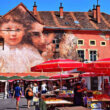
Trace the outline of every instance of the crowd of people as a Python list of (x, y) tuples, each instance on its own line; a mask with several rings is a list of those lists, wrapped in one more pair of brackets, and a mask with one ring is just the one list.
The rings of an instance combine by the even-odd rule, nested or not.
[[(41, 89), (40, 91), (39, 88), (37, 84), (38, 83), (31, 84), (33, 83), (29, 83), (25, 89), (24, 91), (24, 95), (27, 100), (27, 107), (30, 108), (30, 101), (34, 98), (32, 97), (37, 97), (38, 96), (38, 92), (39, 93), (43, 94), (47, 92), (47, 86), (45, 82), (42, 82)], [(21, 89), (20, 84), (17, 80), (16, 84), (13, 89), (14, 89), (13, 92), (13, 99), (15, 96), (16, 100), (16, 106), (18, 109), (19, 105), (20, 98), (22, 94), (22, 87)]]
[[(45, 82), (47, 81), (42, 81), (42, 83), (36, 82), (31, 83), (33, 82), (31, 82), (27, 84), (24, 91), (24, 95), (27, 100), (27, 107), (30, 108), (30, 102), (32, 101), (33, 97), (38, 97), (38, 94), (42, 94), (40, 95), (47, 93), (47, 92), (57, 90), (55, 89), (62, 89), (62, 91), (65, 90), (72, 90), (74, 94), (74, 98), (73, 99), (74, 105), (78, 106), (80, 105), (84, 105), (84, 103), (85, 103), (83, 98), (84, 96), (84, 92), (87, 91), (87, 88), (85, 80), (86, 79), (82, 79), (80, 82), (77, 78), (76, 80), (72, 79), (70, 80), (64, 80), (62, 86), (63, 84), (62, 88), (60, 88), (60, 81), (54, 81), (56, 82), (49, 81)], [(14, 89), (13, 98), (16, 97), (16, 106), (18, 109), (19, 105), (20, 97), (23, 93), (22, 93), (23, 91), (21, 87), (19, 82), (16, 82), (16, 86), (14, 86)]]

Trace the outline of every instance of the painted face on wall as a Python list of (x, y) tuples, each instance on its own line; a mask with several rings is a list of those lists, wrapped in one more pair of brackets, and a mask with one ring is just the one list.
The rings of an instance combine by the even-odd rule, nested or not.
[(1, 31), (2, 29), (1, 34), (4, 39), (5, 43), (7, 43), (9, 45), (13, 46), (17, 45), (21, 42), (24, 35), (24, 30), (23, 25), (12, 21), (7, 22), (9, 23), (3, 23), (1, 26)]
[(32, 23), (32, 31), (31, 29), (32, 36), (32, 40), (33, 44), (37, 49), (41, 51), (45, 51), (46, 47), (46, 39), (43, 33), (42, 34), (43, 29), (43, 25), (42, 25), (38, 23), (34, 23), (33, 25)]
[(73, 33), (67, 33), (63, 35), (62, 38), (62, 39), (59, 45), (60, 52), (60, 56), (63, 58), (69, 59), (73, 59), (77, 58), (76, 50), (77, 38)]

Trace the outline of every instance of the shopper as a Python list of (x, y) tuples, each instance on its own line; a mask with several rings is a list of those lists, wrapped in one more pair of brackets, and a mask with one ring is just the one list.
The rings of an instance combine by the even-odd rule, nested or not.
[(29, 109), (30, 107), (30, 102), (33, 98), (33, 91), (30, 85), (29, 84), (25, 91), (25, 96), (27, 100), (27, 103)]
[(34, 83), (33, 90), (34, 96), (37, 96), (38, 94), (38, 87), (37, 83)]
[(42, 94), (45, 94), (47, 91), (47, 86), (45, 82), (42, 82), (41, 89)]
[(19, 83), (17, 83), (17, 85), (14, 90), (13, 97), (14, 98), (15, 96), (16, 100), (16, 108), (20, 107), (19, 106), (20, 96), (22, 94), (21, 89), (19, 86)]

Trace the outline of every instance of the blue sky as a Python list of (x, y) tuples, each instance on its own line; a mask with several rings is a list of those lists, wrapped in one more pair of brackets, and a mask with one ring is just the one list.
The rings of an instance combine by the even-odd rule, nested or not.
[[(89, 10), (90, 9), (92, 9), (93, 5), (93, 4), (97, 4), (97, 0), (4, 0), (0, 0), (0, 15), (4, 15), (5, 14), (10, 10), (15, 7), (20, 3), (22, 2), (27, 8), (31, 11), (33, 7), (34, 1), (36, 1), (37, 6), (38, 6), (37, 10), (40, 11), (58, 11), (59, 9), (60, 2), (62, 2), (63, 3), (64, 11), (82, 11), (80, 12), (84, 11), (85, 12)], [(99, 0), (99, 3), (101, 7), (101, 12), (104, 12), (110, 14), (110, 0)]]

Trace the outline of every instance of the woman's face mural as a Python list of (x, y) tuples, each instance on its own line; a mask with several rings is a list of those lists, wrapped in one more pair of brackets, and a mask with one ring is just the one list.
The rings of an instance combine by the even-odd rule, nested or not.
[(46, 48), (46, 39), (42, 32), (43, 30), (43, 25), (42, 25), (38, 23), (33, 23), (32, 26), (31, 36), (33, 45), (40, 51), (44, 51)]

